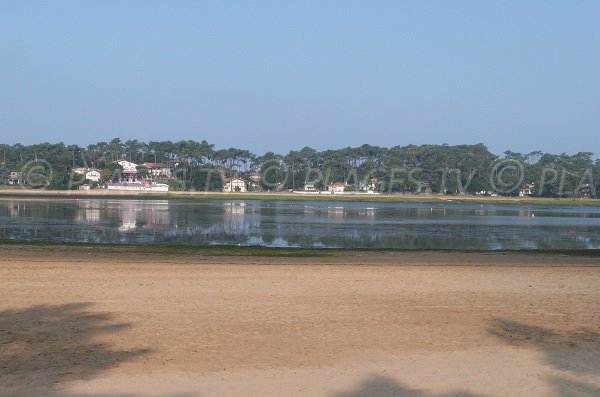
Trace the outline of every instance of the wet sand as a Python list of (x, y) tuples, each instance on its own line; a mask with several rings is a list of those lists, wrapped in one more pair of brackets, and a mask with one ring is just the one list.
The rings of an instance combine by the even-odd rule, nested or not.
[(278, 396), (376, 397), (389, 396), (600, 396), (600, 261), (596, 258), (545, 255), (452, 253), (384, 253), (316, 258), (215, 257), (99, 252), (77, 249), (0, 247), (0, 396)]

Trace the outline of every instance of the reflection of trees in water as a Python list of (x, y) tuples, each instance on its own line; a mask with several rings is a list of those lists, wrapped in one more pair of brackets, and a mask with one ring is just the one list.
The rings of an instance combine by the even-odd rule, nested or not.
[[(25, 240), (29, 239), (84, 242), (202, 244), (250, 244), (362, 248), (435, 249), (551, 249), (600, 248), (599, 228), (596, 214), (585, 221), (584, 225), (574, 228), (528, 222), (529, 210), (490, 210), (478, 208), (445, 208), (422, 206), (404, 208), (403, 205), (311, 202), (307, 203), (285, 202), (255, 202), (231, 201), (204, 203), (161, 200), (131, 200), (100, 199), (96, 200), (29, 201), (17, 200), (0, 203), (0, 216), (4, 217), (0, 232), (0, 238)], [(513, 217), (520, 212), (524, 216)]]

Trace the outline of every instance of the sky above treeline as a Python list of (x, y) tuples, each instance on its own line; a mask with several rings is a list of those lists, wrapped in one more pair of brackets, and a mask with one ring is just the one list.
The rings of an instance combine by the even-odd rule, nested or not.
[(454, 144), (485, 143), (493, 152), (542, 150), (551, 153), (589, 151), (600, 154), (600, 1), (313, 1), (295, 2), (273, 1), (37, 1), (9, 0), (0, 2), (0, 142), (29, 144), (47, 141), (84, 145), (117, 137), (126, 140), (206, 140), (220, 147), (241, 147), (257, 153), (268, 151), (285, 152), (308, 145), (319, 150), (361, 145)]

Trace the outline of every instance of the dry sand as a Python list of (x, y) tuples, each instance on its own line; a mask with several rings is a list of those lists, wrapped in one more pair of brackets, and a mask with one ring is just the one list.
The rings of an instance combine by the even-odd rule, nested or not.
[(363, 397), (402, 396), (600, 396), (600, 266), (599, 259), (544, 255), (439, 253), (383, 254), (330, 258), (205, 257), (99, 253), (56, 249), (27, 251), (0, 247), (0, 396), (203, 396), (291, 396)]

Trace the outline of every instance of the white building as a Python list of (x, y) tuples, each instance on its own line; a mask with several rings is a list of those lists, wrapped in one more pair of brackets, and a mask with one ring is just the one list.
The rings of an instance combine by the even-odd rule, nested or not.
[(123, 169), (124, 172), (136, 172), (137, 174), (137, 169), (138, 165), (134, 163), (124, 160), (118, 160), (120, 161), (116, 161)]
[(224, 181), (223, 192), (229, 192), (227, 193), (236, 192), (247, 192), (247, 186), (245, 181), (239, 178), (225, 178)]
[(75, 168), (74, 170), (73, 168), (73, 173), (80, 175), (84, 175), (84, 179), (88, 180), (92, 182), (99, 182), (99, 181), (101, 177), (101, 173), (99, 170), (91, 168)]
[(138, 165), (134, 163), (124, 160), (119, 160), (114, 163), (118, 164), (124, 169), (121, 173), (120, 181), (130, 183), (141, 182), (142, 178), (137, 169)]
[(379, 184), (379, 180), (376, 178), (372, 178), (366, 181), (360, 182), (359, 183), (359, 190), (361, 191), (372, 192), (376, 191)]
[(171, 178), (172, 174), (171, 168), (167, 164), (161, 163), (153, 163), (147, 162), (142, 164), (142, 166), (148, 169), (151, 176), (158, 178)]
[(585, 184), (581, 187), (580, 191), (581, 197), (589, 198), (594, 196), (595, 192), (591, 184)]
[(333, 182), (328, 185), (327, 188), (328, 191), (334, 194), (338, 193), (342, 193), (344, 192), (347, 185), (347, 183), (343, 182)]
[(95, 169), (92, 169), (85, 173), (85, 179), (90, 181), (93, 182), (99, 182), (101, 175), (100, 171), (99, 171)]
[(533, 195), (534, 187), (535, 189), (535, 185), (532, 181), (532, 183), (528, 183), (524, 185), (523, 189), (519, 192), (519, 195), (520, 197), (529, 196)]
[(17, 171), (11, 171), (9, 175), (8, 182), (10, 184), (19, 184), (22, 182), (21, 177), (21, 173)]
[(304, 187), (304, 191), (314, 192), (318, 191), (317, 190), (316, 182), (305, 182)]
[(261, 176), (259, 173), (255, 172), (249, 176), (250, 181), (255, 184), (257, 185), (259, 184), (261, 180)]

